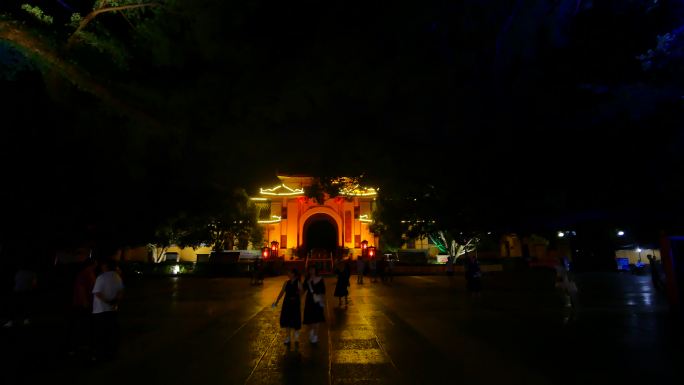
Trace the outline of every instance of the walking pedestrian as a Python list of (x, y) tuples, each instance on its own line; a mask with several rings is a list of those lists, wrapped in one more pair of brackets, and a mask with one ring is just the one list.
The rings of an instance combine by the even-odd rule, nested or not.
[(309, 339), (312, 344), (318, 343), (319, 339), (319, 331), (320, 323), (325, 322), (324, 308), (325, 304), (325, 286), (323, 278), (318, 273), (317, 268), (312, 266), (308, 270), (309, 272), (305, 284), (306, 296), (303, 323), (309, 326)]
[(348, 304), (348, 297), (349, 293), (348, 288), (350, 285), (350, 270), (347, 261), (341, 261), (338, 265), (335, 271), (337, 276), (337, 280), (334, 293), (334, 296), (339, 298), (338, 306), (342, 306), (342, 298), (344, 297), (346, 307)]
[(377, 262), (376, 258), (370, 258), (369, 261), (369, 268), (371, 277), (371, 281), (372, 283), (377, 282)]
[(650, 272), (653, 285), (656, 290), (661, 291), (665, 291), (665, 285), (662, 280), (658, 267), (658, 262), (653, 255), (650, 254), (646, 256), (649, 261)]
[(481, 296), (481, 290), (482, 286), (481, 281), (481, 271), (479, 262), (474, 254), (468, 253), (465, 260), (465, 276), (467, 285), (467, 289), (472, 296), (478, 298)]
[(381, 283), (385, 283), (386, 279), (385, 274), (386, 265), (385, 258), (384, 256), (377, 258), (377, 273), (380, 278)]
[(452, 278), (454, 275), (454, 257), (450, 255), (451, 256), (448, 256), (445, 268), (446, 274), (448, 277)]
[(570, 313), (565, 319), (566, 322), (575, 321), (578, 319), (578, 288), (571, 276), (569, 270), (569, 264), (566, 258), (560, 257), (558, 260), (559, 263), (555, 266), (556, 272), (556, 287), (561, 289), (564, 297), (565, 307), (570, 308)]
[(395, 260), (390, 256), (388, 256), (387, 267), (387, 271), (386, 276), (387, 274), (387, 279), (389, 282), (393, 282), (393, 275), (395, 263)]
[[(280, 318), (280, 327), (287, 330), (287, 335), (284, 341), (285, 345), (290, 346), (292, 340), (294, 340), (295, 348), (299, 348), (299, 335), (302, 323), (301, 314), (301, 295), (303, 292), (303, 287), (297, 269), (288, 270), (288, 279), (284, 284), (277, 298), (272, 307), (277, 307), (279, 301), (284, 295)], [(292, 333), (294, 337), (291, 339)]]
[(35, 290), (37, 286), (37, 276), (35, 271), (26, 262), (22, 262), (14, 277), (14, 285), (12, 301), (12, 308), (9, 320), (2, 326), (6, 328), (14, 327), (15, 322), (19, 322), (26, 326), (30, 325), (30, 317), (32, 316), (33, 304), (33, 298)]
[(114, 261), (107, 259), (100, 263), (102, 273), (97, 277), (92, 291), (93, 295), (93, 312), (94, 344), (94, 360), (109, 359), (114, 358), (118, 350), (119, 336), (117, 313), (119, 304), (122, 298), (124, 286), (121, 278), (117, 271)]
[(363, 284), (363, 279), (365, 266), (365, 262), (361, 255), (359, 256), (356, 261), (357, 275), (357, 284)]
[(90, 342), (91, 332), (90, 314), (92, 313), (93, 296), (92, 293), (97, 276), (96, 272), (97, 264), (94, 260), (90, 259), (83, 264), (81, 269), (76, 276), (73, 287), (73, 294), (67, 329), (67, 344), (69, 355), (75, 355), (77, 350), (81, 347)]

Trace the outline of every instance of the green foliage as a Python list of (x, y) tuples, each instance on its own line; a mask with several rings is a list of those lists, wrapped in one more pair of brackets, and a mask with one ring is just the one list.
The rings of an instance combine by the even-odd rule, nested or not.
[(220, 200), (216, 206), (210, 209), (209, 213), (205, 218), (205, 223), (207, 223), (211, 242), (215, 250), (232, 250), (237, 243), (237, 247), (246, 248), (250, 240), (254, 239), (258, 240), (257, 232), (263, 232), (258, 223), (256, 206), (250, 202), (245, 190), (237, 189), (231, 194)]
[(93, 48), (98, 52), (110, 58), (117, 67), (124, 69), (128, 68), (129, 53), (123, 43), (119, 40), (111, 36), (109, 32), (105, 31), (98, 32), (80, 31), (77, 34), (80, 41), (88, 46)]
[(251, 226), (250, 229), (250, 241), (254, 249), (259, 249), (263, 243), (264, 241), (264, 235), (263, 230), (261, 226), (255, 225), (257, 226)]
[(70, 18), (70, 20), (68, 24), (67, 25), (72, 28), (74, 29), (78, 28), (78, 27), (82, 20), (82, 16), (78, 13), (73, 13)]
[(48, 25), (52, 25), (54, 21), (53, 17), (45, 13), (40, 7), (36, 6), (32, 6), (29, 4), (22, 4), (21, 9), (32, 15), (34, 17), (41, 22)]

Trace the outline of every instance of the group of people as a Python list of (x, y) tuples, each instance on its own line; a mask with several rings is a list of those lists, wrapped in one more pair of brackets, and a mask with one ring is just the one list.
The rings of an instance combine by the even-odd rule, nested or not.
[[(303, 324), (309, 326), (309, 342), (316, 345), (319, 341), (319, 332), (320, 324), (325, 322), (324, 308), (326, 303), (325, 298), (326, 289), (323, 277), (319, 274), (318, 267), (310, 266), (306, 277), (302, 280), (297, 269), (288, 270), (288, 278), (284, 283), (276, 299), (272, 304), (273, 308), (277, 307), (282, 299), (280, 319), (280, 327), (287, 330), (284, 344), (290, 346), (293, 341), (298, 348), (300, 331)], [(343, 299), (345, 308), (349, 305), (349, 289), (351, 277), (351, 268), (348, 260), (339, 260), (334, 270), (337, 278), (333, 296), (338, 298), (338, 306), (342, 306)], [(369, 259), (369, 263), (372, 281), (377, 281), (378, 272), (382, 271), (381, 276), (383, 281), (392, 279), (393, 261), (385, 261), (381, 259)], [(365, 264), (364, 259), (358, 258), (357, 263), (358, 284), (362, 284)], [(301, 310), (301, 297), (305, 296), (303, 318)], [(383, 264), (378, 264), (381, 260)]]
[(99, 261), (92, 259), (85, 262), (74, 279), (72, 302), (67, 327), (67, 347), (70, 355), (75, 355), (78, 349), (84, 345), (89, 349), (90, 357), (93, 361), (112, 359), (117, 354), (119, 337), (118, 318), (118, 307), (123, 295), (124, 285), (116, 262), (110, 259), (103, 259)]
[[(320, 324), (325, 322), (325, 283), (322, 276), (320, 276), (316, 267), (312, 266), (308, 268), (308, 273), (302, 282), (299, 272), (295, 269), (288, 271), (288, 277), (272, 307), (277, 307), (281, 299), (283, 300), (280, 317), (280, 326), (288, 331), (283, 344), (289, 346), (293, 341), (297, 349), (299, 345), (299, 336), (302, 324), (309, 326), (309, 342), (316, 345), (319, 341), (319, 332)], [(301, 296), (305, 296), (303, 318), (301, 311)]]
[[(75, 355), (79, 349), (83, 347), (87, 348), (91, 360), (95, 361), (113, 358), (118, 350), (118, 325), (117, 316), (118, 306), (123, 294), (123, 283), (115, 262), (109, 258), (98, 261), (90, 259), (82, 263), (70, 287), (70, 297), (66, 321), (66, 348), (70, 355)], [(15, 281), (13, 307), (10, 318), (3, 326), (8, 329), (20, 325), (29, 325), (31, 316), (37, 283), (37, 274), (32, 270), (22, 266), (15, 275)]]
[(366, 271), (366, 266), (367, 266), (371, 281), (373, 283), (377, 282), (379, 277), (382, 282), (389, 282), (393, 281), (395, 260), (391, 258), (386, 258), (382, 257), (376, 258), (370, 258), (366, 259), (360, 256), (356, 261), (357, 279), (357, 284), (363, 284), (364, 275)]

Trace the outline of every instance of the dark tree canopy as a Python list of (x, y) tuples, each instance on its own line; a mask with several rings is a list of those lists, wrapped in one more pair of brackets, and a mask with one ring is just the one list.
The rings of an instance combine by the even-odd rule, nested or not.
[[(354, 2), (280, 2), (204, 0), (160, 1), (153, 6), (98, 14), (81, 29), (82, 21), (94, 10), (112, 5), (103, 0), (35, 1), (3, 1), (0, 10), (0, 89), (2, 96), (2, 174), (7, 186), (2, 190), (3, 239), (40, 239), (51, 242), (89, 238), (92, 231), (125, 243), (146, 241), (161, 224), (190, 212), (208, 212), (240, 186), (250, 191), (276, 172), (321, 175), (365, 175), (367, 183), (381, 186), (387, 197), (429, 196), (432, 207), (457, 227), (483, 228), (490, 224), (509, 228), (554, 223), (579, 212), (601, 212), (675, 227), (682, 211), (681, 152), (683, 34), (682, 1), (579, 1), (575, 0), (445, 1), (382, 3)], [(20, 8), (24, 3), (40, 7), (41, 13)], [(52, 16), (50, 24), (38, 15)], [(122, 5), (146, 2), (120, 1)]]

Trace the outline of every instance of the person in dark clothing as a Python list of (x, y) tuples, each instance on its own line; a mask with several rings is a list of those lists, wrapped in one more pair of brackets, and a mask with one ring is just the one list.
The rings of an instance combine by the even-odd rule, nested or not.
[(377, 273), (380, 278), (381, 282), (386, 282), (385, 271), (386, 265), (385, 258), (383, 257), (378, 257), (377, 260)]
[(390, 255), (387, 260), (386, 274), (386, 278), (388, 282), (393, 282), (394, 268), (395, 262), (394, 260)]
[(467, 289), (471, 294), (473, 296), (478, 298), (481, 294), (481, 271), (479, 262), (476, 256), (470, 253), (465, 256), (465, 276), (467, 285)]
[(658, 262), (654, 256), (649, 254), (647, 258), (650, 264), (650, 270), (652, 282), (656, 290), (662, 291), (665, 289), (665, 285), (662, 280), (660, 274), (658, 266)]
[(264, 267), (263, 262), (260, 258), (256, 258), (252, 264), (252, 279), (251, 284), (254, 285), (262, 285), (263, 283), (263, 273)]
[(272, 307), (277, 307), (279, 300), (284, 297), (280, 318), (280, 327), (287, 329), (287, 335), (283, 343), (289, 346), (291, 342), (291, 335), (294, 333), (293, 339), (297, 348), (299, 344), (299, 333), (302, 325), (301, 312), (301, 295), (303, 292), (303, 287), (297, 270), (294, 269), (288, 272), (288, 279), (284, 284), (277, 298)]
[(67, 328), (67, 342), (68, 350), (70, 355), (75, 355), (78, 349), (84, 345), (84, 341), (89, 341), (92, 331), (90, 316), (92, 312), (93, 300), (92, 290), (93, 290), (97, 275), (97, 265), (96, 261), (91, 259), (85, 262), (80, 270), (77, 274), (74, 282), (72, 299)]
[(318, 335), (320, 323), (325, 322), (324, 308), (325, 306), (325, 286), (323, 278), (319, 275), (316, 267), (310, 267), (308, 275), (304, 285), (306, 292), (305, 307), (304, 312), (303, 323), (309, 326), (309, 339), (312, 344), (318, 343), (319, 339)]
[(334, 293), (334, 297), (338, 297), (339, 301), (338, 306), (342, 306), (342, 299), (344, 296), (345, 302), (345, 306), (349, 305), (348, 304), (348, 297), (349, 293), (348, 288), (350, 285), (350, 269), (346, 261), (341, 261), (336, 270), (337, 280)]
[(21, 322), (25, 326), (29, 325), (32, 314), (34, 292), (37, 286), (37, 276), (35, 271), (24, 264), (16, 272), (14, 279), (14, 287), (12, 301), (12, 313), (9, 320), (2, 327), (9, 328), (15, 325), (15, 321)]
[(363, 279), (365, 264), (365, 262), (362, 256), (358, 256), (357, 260), (356, 260), (357, 280), (357, 284), (363, 284)]

